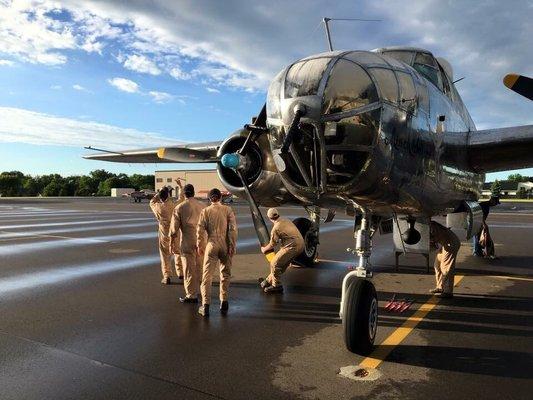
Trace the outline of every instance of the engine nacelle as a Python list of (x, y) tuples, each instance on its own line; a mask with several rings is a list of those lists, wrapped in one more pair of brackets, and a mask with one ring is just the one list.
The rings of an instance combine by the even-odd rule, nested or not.
[[(268, 140), (268, 135), (260, 135), (255, 142), (249, 143), (248, 147), (246, 151), (247, 165), (243, 172), (244, 177), (251, 193), (258, 204), (269, 207), (276, 206), (296, 201), (284, 185), (274, 163)], [(239, 177), (233, 169), (224, 167), (221, 163), (217, 163), (218, 176), (228, 191), (237, 196), (245, 199), (243, 186)], [(220, 158), (225, 154), (234, 153), (238, 151), (244, 143), (249, 132), (245, 129), (240, 129), (232, 134), (229, 138), (224, 141), (218, 151), (218, 157)]]

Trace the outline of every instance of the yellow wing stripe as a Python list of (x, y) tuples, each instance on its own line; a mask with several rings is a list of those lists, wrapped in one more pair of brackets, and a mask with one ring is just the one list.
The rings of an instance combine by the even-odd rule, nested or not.
[(158, 149), (157, 154), (158, 158), (163, 159), (164, 159), (165, 153), (165, 147), (164, 149), (163, 147)]

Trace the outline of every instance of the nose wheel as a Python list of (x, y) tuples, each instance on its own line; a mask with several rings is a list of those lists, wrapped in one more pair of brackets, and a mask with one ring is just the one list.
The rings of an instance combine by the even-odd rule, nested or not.
[(348, 284), (344, 298), (342, 322), (344, 330), (344, 338), (347, 349), (352, 352), (363, 355), (367, 355), (372, 351), (377, 331), (378, 321), (378, 301), (376, 291), (374, 285), (368, 280), (361, 278), (353, 277)]

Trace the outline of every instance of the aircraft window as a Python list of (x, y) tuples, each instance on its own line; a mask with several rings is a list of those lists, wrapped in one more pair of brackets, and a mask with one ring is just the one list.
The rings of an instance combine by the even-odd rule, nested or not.
[(411, 75), (401, 72), (396, 72), (397, 77), (400, 85), (400, 97), (402, 104), (407, 106), (414, 103), (416, 96), (414, 85)]
[(343, 58), (352, 61), (366, 65), (371, 64), (378, 64), (386, 67), (389, 65), (380, 56), (374, 53), (368, 52), (358, 51), (356, 52), (351, 52), (343, 56)]
[(415, 63), (420, 64), (428, 65), (433, 67), (436, 68), (436, 63), (434, 59), (430, 54), (424, 53), (417, 53), (415, 61)]
[(267, 108), (267, 114), (268, 118), (272, 118), (277, 119), (281, 118), (280, 98), (281, 82), (285, 70), (278, 73), (271, 83), (268, 90), (266, 106)]
[(415, 70), (416, 70), (423, 76), (431, 82), (438, 88), (442, 91), (442, 89), (443, 91), (441, 78), (439, 72), (436, 68), (429, 66), (430, 65), (419, 64), (415, 62), (413, 66)]
[(418, 95), (418, 100), (419, 108), (423, 109), (424, 111), (429, 112), (429, 100), (428, 91), (426, 85), (422, 82), (417, 80), (416, 84)]
[(388, 52), (384, 52), (384, 54), (402, 62), (407, 63), (405, 64), (410, 65), (412, 64), (413, 56), (414, 52), (404, 51), (386, 51)]
[(378, 100), (375, 87), (367, 73), (359, 66), (352, 62), (341, 59), (339, 59), (331, 71), (324, 94), (323, 109), (323, 114), (332, 114), (356, 108)]
[(381, 94), (384, 99), (394, 103), (398, 102), (398, 86), (396, 78), (392, 70), (387, 69), (377, 68), (370, 69), (371, 73), (374, 77), (380, 90)]
[(296, 63), (292, 65), (285, 79), (285, 98), (291, 98), (303, 96), (313, 95), (317, 94), (317, 90), (325, 69), (331, 58), (318, 58)]

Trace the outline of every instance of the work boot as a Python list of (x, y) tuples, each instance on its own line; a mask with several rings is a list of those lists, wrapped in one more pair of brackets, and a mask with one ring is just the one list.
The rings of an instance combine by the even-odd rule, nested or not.
[(190, 297), (184, 296), (186, 297), (180, 297), (179, 300), (182, 303), (198, 303), (198, 298), (196, 297)]
[(161, 284), (165, 285), (169, 285), (171, 282), (170, 277), (164, 277), (161, 282)]
[(437, 294), (440, 298), (447, 299), (452, 299), (453, 297), (453, 293), (443, 292), (439, 294)]
[(205, 304), (198, 308), (198, 313), (204, 317), (208, 317), (209, 315), (209, 304)]
[(264, 288), (264, 292), (268, 294), (282, 293), (283, 291), (283, 287), (282, 285), (278, 285), (276, 286), (269, 286)]
[(228, 301), (222, 301), (220, 307), (220, 311), (222, 315), (226, 315), (228, 311), (229, 307)]
[(443, 290), (439, 288), (433, 288), (435, 289), (430, 289), (429, 292), (431, 294), (439, 294), (443, 292)]
[(179, 275), (178, 278), (179, 280), (183, 280), (184, 278), (184, 276), (183, 275)]
[(258, 281), (260, 285), (261, 288), (264, 289), (269, 286), (271, 286), (270, 282), (268, 282), (268, 280), (264, 278), (259, 278)]

